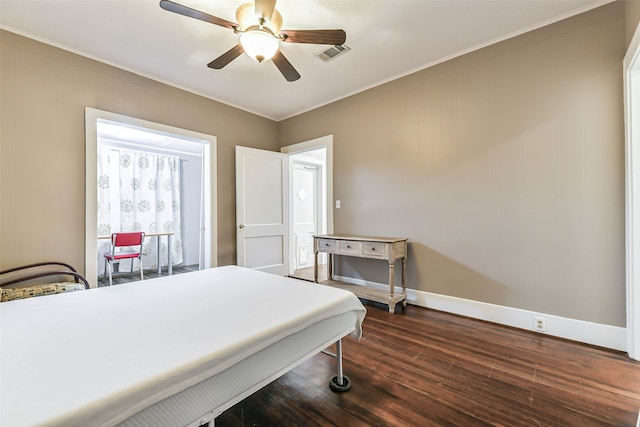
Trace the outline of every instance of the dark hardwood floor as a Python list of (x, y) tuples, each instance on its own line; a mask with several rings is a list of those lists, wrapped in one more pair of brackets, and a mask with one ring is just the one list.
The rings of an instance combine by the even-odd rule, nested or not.
[(216, 427), (241, 426), (635, 426), (640, 406), (640, 365), (622, 353), (575, 343), (547, 336), (408, 305), (404, 313), (388, 314), (386, 306), (368, 305), (363, 337), (360, 342), (348, 337), (343, 340), (344, 372), (352, 380), (352, 390), (338, 395), (328, 388), (329, 379), (336, 374), (336, 360), (321, 353), (223, 413), (215, 421)]

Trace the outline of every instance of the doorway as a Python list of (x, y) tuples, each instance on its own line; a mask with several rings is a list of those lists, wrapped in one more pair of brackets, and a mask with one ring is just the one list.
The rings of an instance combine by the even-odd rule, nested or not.
[[(86, 243), (85, 272), (89, 281), (95, 287), (101, 269), (99, 253), (101, 248), (96, 237), (100, 235), (102, 229), (98, 223), (98, 153), (133, 152), (156, 156), (173, 157), (179, 163), (181, 195), (174, 203), (173, 210), (182, 204), (179, 225), (176, 235), (180, 234), (180, 241), (176, 238), (171, 248), (165, 248), (166, 252), (173, 249), (179, 252), (183, 260), (182, 265), (196, 266), (200, 269), (217, 265), (217, 248), (210, 243), (217, 241), (215, 162), (215, 137), (186, 130), (97, 110), (86, 108), (86, 224), (85, 239)], [(162, 258), (159, 253), (154, 256), (155, 268), (162, 264)]]
[[(298, 162), (316, 166), (323, 163), (322, 173), (317, 173), (317, 182), (322, 182), (323, 191), (315, 191), (316, 205), (320, 207), (321, 217), (313, 227), (320, 233), (333, 233), (333, 212), (331, 208), (333, 197), (333, 137), (331, 135), (281, 148), (281, 153), (239, 146), (236, 146), (236, 230), (237, 264), (244, 267), (256, 269), (290, 277), (296, 269), (296, 261), (291, 249), (295, 247), (292, 218), (293, 213), (291, 200), (295, 197), (292, 190), (298, 187), (291, 184), (294, 159), (306, 159)], [(316, 149), (323, 153), (324, 161), (311, 155)], [(308, 257), (314, 251), (310, 243), (306, 251)], [(319, 263), (326, 263), (326, 258), (319, 257)]]
[[(291, 220), (290, 230), (292, 254), (290, 262), (290, 276), (306, 280), (314, 280), (314, 265), (313, 234), (333, 234), (333, 211), (332, 207), (333, 193), (333, 135), (327, 136), (285, 147), (280, 151), (289, 154), (291, 182), (290, 191)], [(320, 253), (319, 265), (326, 264), (326, 257)], [(326, 268), (319, 268), (320, 273), (324, 272)]]
[[(172, 272), (203, 269), (202, 243), (205, 238), (202, 222), (203, 214), (202, 208), (207, 201), (202, 190), (205, 145), (177, 135), (160, 135), (146, 128), (136, 128), (116, 122), (99, 120), (98, 125), (98, 236), (108, 236), (117, 231), (144, 231), (148, 234), (145, 239), (142, 260), (145, 270), (160, 272), (172, 259)], [(154, 207), (145, 207), (144, 213), (134, 207), (127, 212), (113, 208), (128, 200), (140, 200)], [(98, 254), (110, 252), (110, 240), (98, 237)], [(130, 262), (119, 262), (115, 266), (120, 271), (130, 271)], [(98, 272), (105, 271), (105, 258), (98, 255)], [(168, 236), (154, 236), (153, 233), (161, 233), (171, 231), (170, 248)], [(132, 177), (140, 182), (135, 189), (128, 184)], [(103, 181), (113, 183), (120, 182), (119, 186), (103, 186)], [(163, 182), (162, 186), (152, 185), (150, 180)], [(123, 280), (134, 279), (138, 276), (127, 275)], [(159, 207), (165, 205), (172, 207), (158, 211)], [(123, 167), (123, 159), (132, 159)], [(167, 185), (171, 186), (171, 191), (164, 191)], [(136, 261), (135, 268), (139, 268)]]
[(326, 158), (326, 149), (322, 148), (297, 154), (291, 156), (292, 175), (291, 186), (291, 195), (292, 219), (291, 223), (293, 272), (290, 276), (298, 278), (313, 279), (314, 254), (313, 249), (313, 235), (326, 233), (326, 197), (323, 183)]

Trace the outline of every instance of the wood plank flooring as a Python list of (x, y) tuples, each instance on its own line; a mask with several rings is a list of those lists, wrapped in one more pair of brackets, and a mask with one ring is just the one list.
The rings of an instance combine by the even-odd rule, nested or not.
[(385, 305), (367, 304), (368, 312), (363, 326), (364, 334), (360, 342), (349, 337), (343, 340), (344, 372), (352, 380), (352, 390), (338, 395), (328, 388), (329, 379), (336, 374), (336, 360), (328, 355), (319, 354), (222, 414), (215, 421), (216, 427), (237, 426), (564, 426), (635, 426), (640, 406), (640, 364), (621, 353), (414, 306), (408, 306), (404, 313), (389, 314)]

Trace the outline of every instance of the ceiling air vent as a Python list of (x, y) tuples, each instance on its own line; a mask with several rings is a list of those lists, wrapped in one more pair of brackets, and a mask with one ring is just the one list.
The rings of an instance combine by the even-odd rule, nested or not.
[(337, 57), (346, 53), (351, 50), (348, 46), (344, 45), (335, 45), (325, 50), (317, 55), (322, 61), (327, 62), (331, 61)]

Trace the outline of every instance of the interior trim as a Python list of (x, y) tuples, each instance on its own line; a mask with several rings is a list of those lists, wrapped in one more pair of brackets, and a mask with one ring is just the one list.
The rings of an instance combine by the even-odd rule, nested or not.
[[(536, 332), (548, 335), (620, 351), (627, 351), (627, 329), (625, 328), (579, 320), (504, 306), (411, 289), (407, 289), (407, 300), (408, 304), (424, 307), (486, 321), (520, 329), (534, 331), (534, 318), (544, 317), (546, 325), (546, 332)], [(387, 284), (376, 283), (342, 276), (334, 276), (335, 280), (358, 285), (369, 286), (385, 290), (390, 289)], [(396, 287), (397, 292), (402, 288)]]

